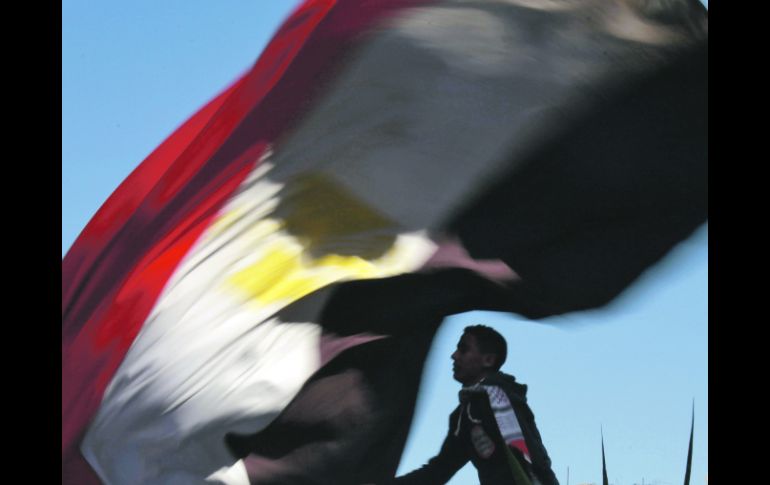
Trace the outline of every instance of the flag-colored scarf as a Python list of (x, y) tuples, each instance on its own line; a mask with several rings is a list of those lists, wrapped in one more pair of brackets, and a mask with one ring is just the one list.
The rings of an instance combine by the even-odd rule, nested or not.
[(480, 423), (480, 419), (473, 417), (473, 410), (471, 409), (469, 397), (474, 393), (483, 392), (487, 394), (492, 411), (504, 442), (510, 447), (514, 447), (521, 451), (525, 459), (531, 463), (530, 454), (525, 441), (522, 430), (509, 398), (500, 387), (478, 383), (472, 386), (463, 387), (459, 394), (460, 401), (463, 408), (458, 418), (458, 424), (454, 435), (458, 436), (463, 413), (465, 413), (471, 422)]

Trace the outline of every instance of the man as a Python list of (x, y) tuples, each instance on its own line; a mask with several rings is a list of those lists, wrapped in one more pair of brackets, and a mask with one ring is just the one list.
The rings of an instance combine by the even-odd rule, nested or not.
[(498, 371), (506, 359), (507, 347), (504, 337), (488, 326), (476, 325), (466, 327), (455, 351), (452, 355), (454, 379), (461, 383), (460, 404), (450, 416), (448, 434), (438, 454), (422, 467), (406, 475), (393, 479), (391, 484), (444, 484), (470, 460), (477, 469), (481, 485), (559, 485), (551, 467), (551, 463), (536, 426), (533, 414), (526, 402), (527, 386), (516, 382), (514, 377)]

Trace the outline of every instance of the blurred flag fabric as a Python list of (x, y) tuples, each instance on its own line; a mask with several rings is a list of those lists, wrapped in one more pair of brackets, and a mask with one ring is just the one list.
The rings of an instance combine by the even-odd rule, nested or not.
[(423, 364), (435, 330), (446, 315), (475, 309), (500, 310), (537, 318), (605, 305), (707, 219), (707, 13), (698, 1), (520, 0), (307, 0), (283, 24), (251, 70), (182, 125), (121, 184), (84, 229), (62, 262), (62, 470), (64, 483), (157, 484), (228, 483), (359, 483), (376, 481), (395, 472), (410, 424)]

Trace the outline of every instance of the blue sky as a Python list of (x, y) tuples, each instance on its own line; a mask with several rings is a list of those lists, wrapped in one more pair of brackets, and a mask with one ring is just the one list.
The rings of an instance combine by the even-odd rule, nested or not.
[[(529, 385), (529, 399), (559, 480), (565, 485), (569, 466), (569, 484), (601, 483), (600, 427), (604, 433), (610, 484), (680, 485), (684, 475), (692, 403), (694, 398), (696, 415), (692, 484), (703, 484), (708, 470), (708, 229), (703, 227), (608, 308), (533, 322), (509, 315), (475, 312), (448, 318), (436, 338), (425, 370), (423, 389), (400, 471), (409, 471), (433, 456), (447, 431), (447, 417), (456, 404), (458, 384), (451, 380), (450, 355), (465, 325), (481, 322), (499, 329), (509, 341), (510, 357), (503, 369)], [(180, 124), (251, 65), (277, 27), (297, 2), (179, 1), (90, 2), (83, 0), (64, 0), (62, 12), (62, 256), (104, 200), (147, 155)], [(470, 464), (449, 483), (456, 485), (478, 482)]]

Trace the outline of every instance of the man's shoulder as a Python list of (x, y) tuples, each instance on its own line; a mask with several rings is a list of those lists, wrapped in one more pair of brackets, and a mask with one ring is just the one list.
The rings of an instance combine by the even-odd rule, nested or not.
[(457, 417), (461, 410), (461, 406), (459, 405), (457, 405), (454, 410), (450, 413), (450, 420)]
[(498, 371), (484, 379), (483, 383), (486, 385), (499, 387), (508, 395), (517, 399), (526, 401), (527, 385), (518, 382), (514, 376), (503, 372)]
[(486, 377), (482, 382), (483, 384), (488, 385), (501, 387), (506, 388), (510, 388), (516, 386), (522, 386), (526, 388), (526, 385), (519, 383), (514, 376), (500, 371), (498, 371)]
[(461, 407), (459, 404), (450, 414), (448, 418), (448, 424), (450, 431), (451, 432), (454, 427), (455, 427), (459, 417), (461, 411)]

